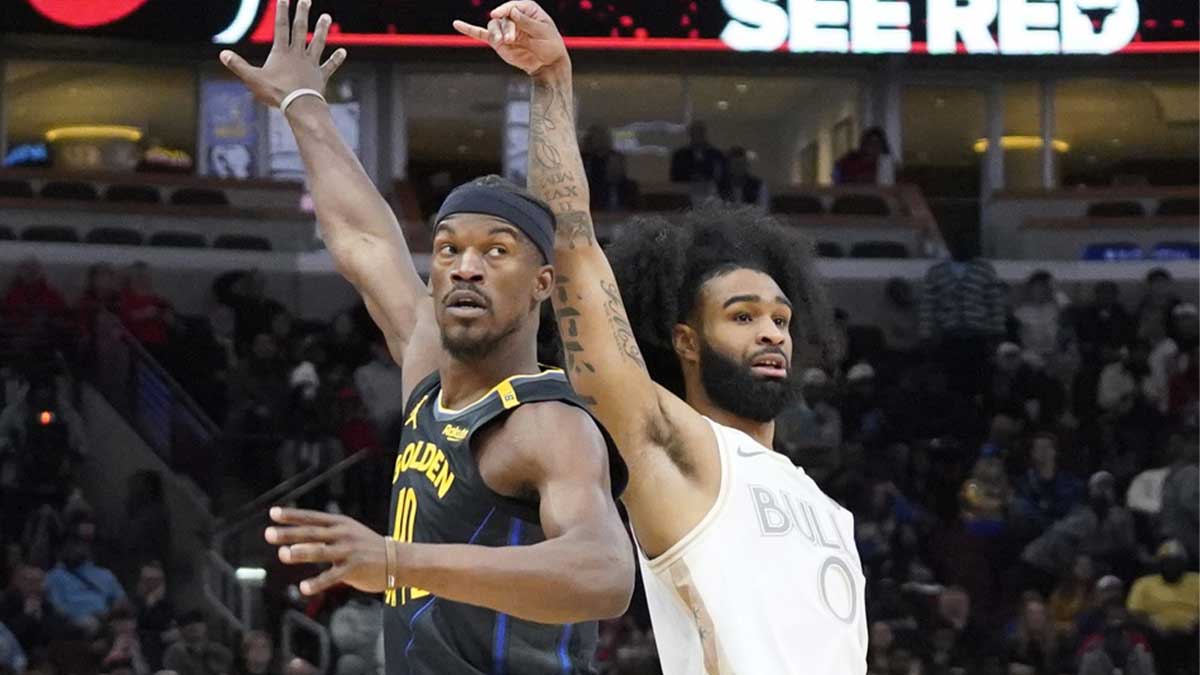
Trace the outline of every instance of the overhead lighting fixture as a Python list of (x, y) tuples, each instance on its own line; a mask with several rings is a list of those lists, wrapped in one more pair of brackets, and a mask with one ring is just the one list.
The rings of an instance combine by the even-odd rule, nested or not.
[(716, 105), (717, 109), (723, 111), (728, 110), (730, 103), (726, 100), (717, 100)]
[(245, 582), (260, 583), (265, 581), (267, 574), (265, 569), (261, 568), (253, 568), (244, 567), (235, 569), (235, 578), (239, 581)]
[[(1024, 135), (1001, 136), (1001, 148), (1005, 150), (1028, 150), (1039, 149), (1043, 147), (1043, 140), (1040, 136)], [(1070, 145), (1065, 141), (1057, 139), (1052, 139), (1052, 147), (1056, 152), (1063, 153), (1070, 151)], [(989, 144), (988, 139), (982, 138), (974, 142), (973, 149), (975, 153), (982, 154), (986, 152)]]
[(748, 84), (744, 83), (737, 83), (735, 86), (736, 91), (740, 94), (745, 94), (748, 90)]
[(51, 143), (62, 140), (126, 140), (132, 142), (139, 142), (143, 136), (142, 130), (136, 127), (119, 125), (77, 125), (52, 128), (45, 133), (45, 140)]

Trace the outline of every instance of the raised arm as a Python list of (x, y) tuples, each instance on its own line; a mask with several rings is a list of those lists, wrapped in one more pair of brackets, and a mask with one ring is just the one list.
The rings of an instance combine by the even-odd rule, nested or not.
[[(435, 368), (440, 349), (431, 326), (433, 319), (428, 290), (418, 274), (395, 216), (338, 132), (328, 106), (319, 97), (307, 95), (294, 99), (285, 112), (300, 151), (324, 241), (342, 275), (358, 289), (372, 317), (386, 336), (392, 356), (404, 366), (405, 393)], [(275, 8), (275, 33), (273, 46), (263, 66), (255, 69), (233, 51), (222, 51), (220, 61), (244, 82), (262, 103), (277, 108), (288, 94), (304, 88), (323, 93), (331, 76), (346, 59), (345, 49), (337, 49), (322, 65), (320, 60), (332, 20), (326, 13), (318, 19), (311, 43), (307, 43), (310, 0), (299, 0), (293, 23), (288, 22), (289, 0), (277, 0)]]
[(652, 382), (637, 344), (612, 269), (597, 241), (589, 209), (590, 197), (576, 135), (571, 64), (562, 38), (550, 17), (532, 0), (516, 0), (496, 8), (486, 29), (455, 21), (456, 30), (489, 44), (505, 61), (529, 74), (533, 81), (530, 121), (528, 182), (532, 193), (549, 203), (558, 220), (555, 245), (557, 288), (552, 298), (562, 339), (571, 383), (611, 434), (630, 470), (630, 481), (624, 500), (632, 515), (639, 540), (650, 554), (663, 550), (688, 531), (706, 513), (719, 486), (720, 472), (713, 433), (703, 418), (679, 398)]

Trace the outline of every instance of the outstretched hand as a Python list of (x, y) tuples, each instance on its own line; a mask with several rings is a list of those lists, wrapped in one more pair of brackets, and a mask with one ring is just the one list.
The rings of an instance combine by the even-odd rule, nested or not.
[(534, 77), (549, 68), (570, 63), (562, 36), (550, 16), (533, 0), (512, 0), (496, 8), (490, 13), (491, 19), (486, 28), (459, 21), (453, 23), (454, 28), (461, 33), (491, 46), (503, 60)]
[(230, 49), (222, 51), (219, 58), (224, 65), (243, 81), (261, 103), (276, 108), (285, 96), (298, 89), (309, 88), (323, 93), (329, 79), (345, 61), (346, 49), (338, 48), (324, 63), (320, 62), (332, 20), (328, 14), (324, 14), (318, 19), (311, 43), (307, 41), (310, 0), (300, 0), (294, 20), (290, 26), (288, 20), (289, 0), (276, 0), (274, 41), (265, 63), (260, 67), (254, 67)]
[(348, 517), (315, 511), (275, 507), (270, 510), (270, 518), (282, 527), (268, 527), (265, 532), (266, 542), (279, 546), (279, 560), (289, 565), (313, 563), (330, 564), (330, 568), (317, 576), (300, 582), (300, 591), (306, 595), (315, 595), (342, 583), (364, 592), (379, 593), (384, 592), (387, 582), (387, 555), (384, 537), (362, 524)]

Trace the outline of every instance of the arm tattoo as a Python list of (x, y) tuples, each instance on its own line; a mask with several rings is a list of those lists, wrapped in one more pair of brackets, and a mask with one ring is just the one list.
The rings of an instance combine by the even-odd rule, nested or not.
[(593, 246), (596, 242), (593, 224), (589, 211), (590, 196), (583, 166), (577, 150), (578, 142), (575, 133), (574, 106), (569, 79), (565, 82), (535, 82), (530, 109), (530, 136), (529, 187), (535, 194), (549, 203), (558, 220), (558, 245), (570, 248)]
[(631, 326), (626, 316), (619, 290), (615, 284), (601, 280), (599, 283), (606, 296), (604, 308), (611, 327), (614, 339), (623, 355), (634, 363), (642, 370), (646, 370), (645, 363), (639, 349)]

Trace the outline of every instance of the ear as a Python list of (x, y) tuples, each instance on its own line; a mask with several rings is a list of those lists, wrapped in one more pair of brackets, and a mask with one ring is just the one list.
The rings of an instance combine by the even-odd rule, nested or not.
[(686, 323), (676, 323), (672, 330), (672, 342), (675, 353), (681, 360), (687, 363), (697, 363), (700, 358), (700, 343), (701, 339), (698, 330)]
[(543, 265), (539, 270), (535, 277), (534, 298), (537, 304), (550, 298), (555, 286), (555, 281), (556, 277), (554, 268), (550, 265)]

